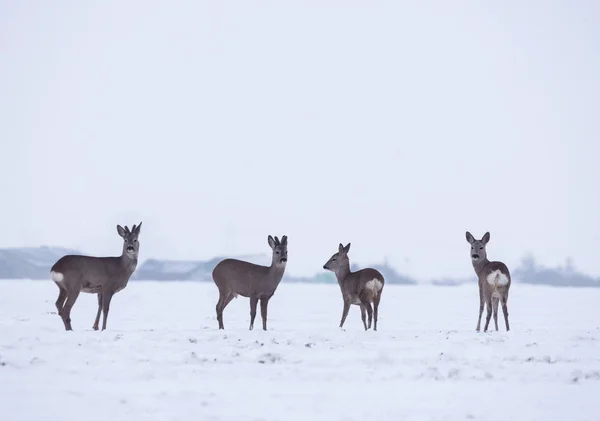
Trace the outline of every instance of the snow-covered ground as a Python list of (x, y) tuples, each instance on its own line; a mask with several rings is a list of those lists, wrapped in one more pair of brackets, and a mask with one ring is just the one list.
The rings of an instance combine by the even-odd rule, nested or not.
[(7, 421), (60, 420), (110, 421), (171, 420), (283, 421), (390, 420), (600, 420), (600, 289), (572, 289), (513, 285), (509, 302), (512, 332), (474, 333), (478, 303), (476, 287), (386, 286), (380, 309), (379, 332), (362, 330), (359, 308), (352, 306), (344, 332), (337, 328), (342, 308), (338, 286), (281, 284), (269, 307), (269, 331), (262, 332), (259, 314), (254, 331), (248, 331), (249, 300), (239, 297), (225, 311), (225, 331), (218, 331), (214, 308), (217, 296), (214, 284), (133, 282), (113, 299), (107, 332), (92, 331), (97, 297), (82, 293), (72, 312), (74, 332), (65, 332), (54, 306), (58, 288), (50, 281), (0, 281), (0, 419)]

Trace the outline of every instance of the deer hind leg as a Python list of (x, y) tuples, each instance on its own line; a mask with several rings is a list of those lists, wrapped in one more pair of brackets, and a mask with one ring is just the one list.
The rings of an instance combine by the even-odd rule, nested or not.
[(99, 323), (102, 310), (102, 294), (100, 291), (97, 295), (98, 301), (98, 308), (96, 318), (92, 329), (97, 331), (99, 328)]
[(216, 313), (218, 324), (219, 329), (224, 329), (223, 320), (223, 312), (230, 294), (228, 291), (225, 291), (219, 290), (219, 297), (218, 301), (216, 305)]
[(501, 301), (503, 313), (505, 321), (506, 330), (508, 331), (510, 330), (509, 326), (508, 313), (507, 304), (508, 294), (508, 290), (501, 295)]
[(361, 315), (361, 319), (363, 323), (365, 331), (366, 330), (367, 330), (366, 312), (366, 308), (364, 304), (362, 302), (360, 305)]
[(380, 290), (375, 296), (373, 305), (374, 309), (373, 313), (374, 317), (374, 331), (377, 331), (378, 313), (378, 309), (381, 298), (382, 290)]
[(481, 286), (481, 284), (479, 284), (479, 295), (480, 299), (479, 310), (478, 322), (477, 323), (476, 331), (479, 332), (481, 327), (481, 322), (484, 306), (484, 297), (483, 290)]
[(250, 316), (251, 318), (250, 323), (249, 330), (252, 330), (253, 328), (254, 323), (256, 315), (256, 311), (258, 302), (258, 297), (250, 297)]
[(365, 326), (365, 330), (366, 330), (370, 329), (372, 325), (373, 314), (372, 305), (371, 307), (372, 295), (373, 295), (370, 290), (366, 290), (361, 294), (360, 299), (362, 305), (366, 310), (368, 317), (368, 326), (369, 327)]
[(59, 316), (62, 316), (63, 308), (65, 301), (67, 298), (67, 293), (66, 289), (61, 286), (60, 284), (56, 283), (59, 288), (59, 294), (55, 304)]
[(492, 308), (491, 295), (486, 298), (486, 320), (484, 328), (484, 332), (487, 332), (491, 318), (492, 314)]
[(78, 297), (80, 293), (80, 288), (67, 291), (67, 298), (65, 303), (63, 309), (61, 316), (63, 320), (65, 328), (68, 332), (72, 330), (70, 314), (72, 308)]
[(500, 297), (496, 295), (495, 294), (492, 298), (493, 313), (493, 317), (495, 326), (495, 330), (498, 331), (498, 306)]
[(224, 329), (223, 318), (223, 311), (231, 301), (235, 298), (236, 294), (230, 291), (223, 292), (219, 291), (220, 296), (218, 302), (216, 306), (217, 319), (219, 324), (219, 329)]

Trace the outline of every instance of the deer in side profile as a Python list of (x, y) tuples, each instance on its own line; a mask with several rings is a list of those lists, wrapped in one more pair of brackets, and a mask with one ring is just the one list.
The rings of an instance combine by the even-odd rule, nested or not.
[(106, 329), (110, 303), (113, 295), (125, 288), (131, 275), (135, 271), (138, 261), (139, 245), (138, 238), (142, 223), (137, 226), (134, 224), (131, 230), (126, 226), (117, 225), (117, 232), (124, 239), (122, 254), (117, 257), (96, 257), (80, 255), (67, 255), (60, 258), (51, 268), (51, 278), (59, 288), (59, 295), (56, 303), (56, 307), (67, 331), (72, 330), (70, 312), (81, 291), (98, 295), (98, 312), (92, 329), (98, 330), (100, 316), (103, 311), (103, 323), (102, 330)]
[(260, 302), (263, 330), (267, 330), (267, 310), (268, 302), (275, 292), (283, 276), (287, 261), (287, 235), (283, 236), (281, 240), (268, 235), (268, 243), (272, 250), (272, 262), (270, 266), (263, 266), (235, 259), (228, 258), (218, 263), (212, 272), (212, 276), (219, 292), (219, 297), (216, 307), (216, 311), (219, 329), (224, 329), (223, 318), (223, 311), (233, 298), (239, 295), (250, 298), (250, 323), (249, 330), (253, 329), (258, 301)]
[[(351, 304), (359, 305), (361, 310), (361, 316), (365, 330), (370, 329), (374, 318), (374, 330), (377, 331), (378, 309), (384, 285), (384, 278), (380, 272), (371, 268), (367, 268), (354, 272), (350, 271), (350, 264), (348, 254), (350, 247), (350, 242), (344, 247), (340, 242), (338, 250), (324, 265), (323, 269), (334, 272), (340, 286), (344, 305), (341, 321), (339, 327), (342, 328), (348, 313)], [(368, 326), (366, 319), (366, 312), (368, 315)]]
[(478, 282), (480, 301), (479, 314), (476, 331), (480, 332), (481, 319), (485, 302), (487, 309), (486, 320), (483, 332), (487, 332), (493, 310), (495, 329), (498, 332), (498, 303), (501, 302), (507, 331), (510, 331), (509, 326), (507, 302), (511, 281), (510, 273), (507, 267), (503, 262), (495, 261), (489, 261), (487, 257), (486, 246), (490, 239), (490, 233), (486, 232), (481, 240), (476, 240), (471, 233), (466, 231), (466, 240), (471, 246), (470, 253), (474, 270), (478, 278)]

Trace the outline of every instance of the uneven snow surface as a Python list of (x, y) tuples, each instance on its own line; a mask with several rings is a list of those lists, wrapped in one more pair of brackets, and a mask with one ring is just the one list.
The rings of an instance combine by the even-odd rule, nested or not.
[(133, 281), (113, 298), (107, 330), (99, 333), (91, 329), (96, 313), (96, 296), (82, 293), (72, 312), (74, 332), (65, 332), (54, 305), (59, 289), (49, 281), (0, 281), (0, 419), (10, 421), (224, 420), (228, 421), (473, 420), (600, 420), (600, 289), (573, 289), (527, 286), (514, 283), (508, 300), (512, 331), (505, 332), (500, 311), (500, 332), (475, 333), (479, 297), (475, 285), (456, 287), (410, 286), (385, 286), (380, 309), (379, 332), (363, 331), (358, 307), (352, 306), (343, 332), (337, 327), (343, 309), (338, 286), (281, 284), (269, 306), (269, 332), (261, 331), (260, 310), (253, 331), (248, 331), (249, 300), (239, 297), (225, 311), (225, 331), (218, 331), (215, 315), (216, 287), (211, 283), (160, 283)]

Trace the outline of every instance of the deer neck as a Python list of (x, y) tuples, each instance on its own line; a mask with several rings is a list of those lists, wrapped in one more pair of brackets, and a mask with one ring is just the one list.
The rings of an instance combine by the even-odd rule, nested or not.
[(487, 265), (489, 262), (489, 261), (486, 256), (485, 258), (479, 260), (475, 262), (476, 261), (472, 261), (473, 266), (476, 273), (479, 277), (479, 275)]
[(279, 262), (279, 259), (274, 256), (272, 260), (271, 264), (268, 268), (268, 278), (269, 280), (278, 284), (281, 280), (285, 271), (286, 266), (286, 262)]
[(125, 248), (124, 247), (122, 254), (119, 259), (123, 267), (128, 275), (131, 275), (135, 270), (137, 266), (138, 258), (138, 257), (137, 253), (131, 255), (127, 252)]
[(351, 273), (350, 266), (349, 262), (347, 263), (342, 265), (335, 273), (337, 279), (340, 286), (341, 287), (343, 283), (343, 282)]

